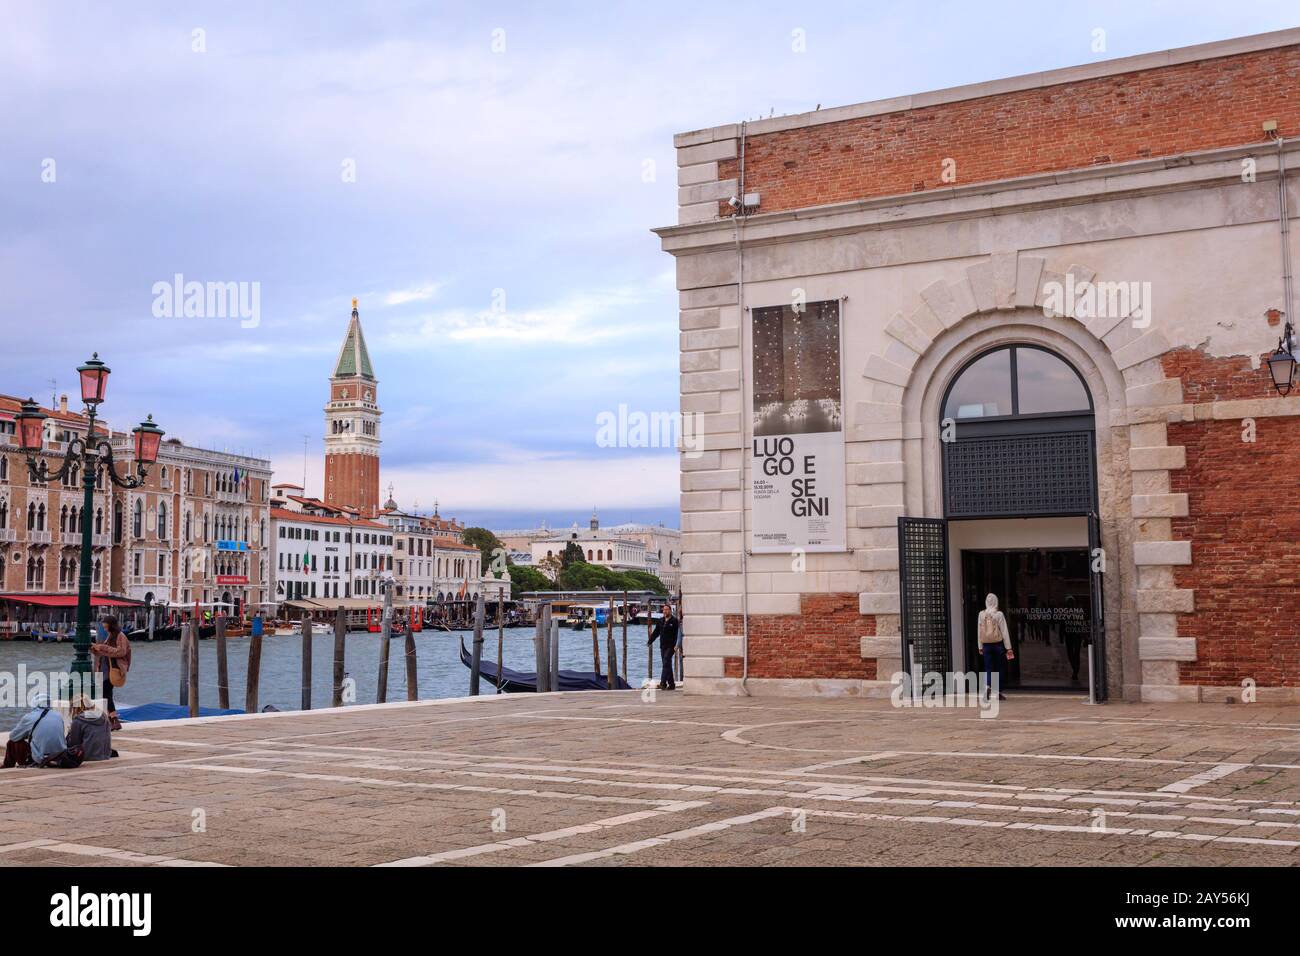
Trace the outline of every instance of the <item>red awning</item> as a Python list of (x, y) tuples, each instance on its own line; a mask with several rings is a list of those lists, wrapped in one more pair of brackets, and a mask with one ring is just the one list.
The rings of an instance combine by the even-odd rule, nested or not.
[[(56, 607), (76, 607), (78, 600), (76, 595), (47, 595), (18, 593), (16, 594), (0, 594), (0, 600), (4, 600), (41, 606)], [(142, 602), (111, 597), (106, 595), (92, 595), (91, 602), (94, 607), (130, 607), (141, 606)]]

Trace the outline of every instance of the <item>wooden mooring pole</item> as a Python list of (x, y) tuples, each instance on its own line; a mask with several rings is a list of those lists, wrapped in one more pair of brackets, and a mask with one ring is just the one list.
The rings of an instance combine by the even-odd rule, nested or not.
[(221, 710), (229, 709), (229, 683), (226, 628), (227, 619), (224, 613), (217, 616), (215, 638), (216, 642), (218, 705)]
[(554, 619), (548, 612), (547, 621), (549, 626), (550, 642), (549, 659), (547, 663), (549, 674), (548, 686), (553, 690), (559, 690), (559, 677), (560, 641), (562, 626), (560, 620)]
[(544, 613), (539, 612), (535, 622), (534, 646), (536, 679), (536, 692), (541, 693), (547, 690), (548, 677), (547, 650), (544, 635)]
[(384, 603), (381, 617), (379, 658), (376, 703), (387, 703), (387, 687), (390, 656), (390, 647), (392, 616), (392, 594), (393, 582), (384, 583)]
[(263, 619), (257, 616), (254, 620), (255, 625), (250, 638), (246, 677), (246, 692), (245, 709), (246, 713), (258, 713), (260, 682), (260, 663), (263, 635), (261, 627), (256, 625)]
[(198, 646), (199, 634), (199, 625), (197, 619), (190, 624), (191, 631), (190, 648), (188, 663), (188, 694), (189, 716), (193, 718), (199, 716), (199, 650)]
[(404, 643), (406, 670), (407, 698), (409, 702), (418, 700), (418, 665), (416, 645), (413, 630), (408, 623), (405, 632)]
[(179, 672), (178, 705), (187, 708), (189, 700), (188, 688), (189, 684), (189, 652), (191, 633), (190, 626), (182, 625), (179, 643)]
[(598, 624), (596, 618), (595, 610), (593, 607), (591, 626), (592, 630), (593, 650), (593, 671), (597, 674), (601, 673), (601, 666), (599, 646)]
[(628, 596), (625, 590), (623, 596), (622, 621), (622, 661), (623, 669), (622, 674), (625, 681), (629, 681), (628, 640)]
[(472, 660), (470, 672), (470, 696), (478, 696), (480, 687), (481, 664), (484, 636), (485, 603), (483, 593), (479, 592), (476, 599), (474, 611)]
[(345, 609), (340, 605), (336, 611), (334, 627), (333, 669), (331, 707), (341, 707), (343, 703), (343, 684), (345, 669), (345, 649), (347, 622)]
[(312, 619), (309, 612), (304, 611), (302, 616), (301, 639), (302, 679), (300, 709), (310, 710), (312, 706)]
[(498, 641), (496, 662), (497, 666), (497, 675), (496, 688), (498, 695), (501, 691), (503, 660), (504, 621), (505, 609), (504, 588), (499, 588), (498, 617)]

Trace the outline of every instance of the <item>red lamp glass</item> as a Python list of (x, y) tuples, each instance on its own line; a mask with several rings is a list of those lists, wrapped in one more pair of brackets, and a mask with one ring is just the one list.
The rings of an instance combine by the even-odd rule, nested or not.
[(17, 417), (18, 431), (20, 447), (24, 452), (39, 452), (43, 445), (43, 423), (48, 416), (43, 413), (32, 398), (22, 404), (22, 409)]
[(164, 431), (154, 424), (151, 415), (132, 431), (134, 439), (135, 457), (138, 463), (146, 465), (155, 463), (157, 459), (161, 441)]
[(78, 367), (81, 384), (82, 399), (84, 403), (94, 406), (104, 402), (107, 380), (110, 370), (103, 362), (98, 360), (97, 351), (86, 363)]

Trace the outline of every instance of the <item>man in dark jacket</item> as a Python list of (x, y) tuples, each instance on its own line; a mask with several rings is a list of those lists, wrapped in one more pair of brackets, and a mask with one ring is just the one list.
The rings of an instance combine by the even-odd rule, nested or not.
[(662, 674), (659, 689), (676, 690), (674, 674), (674, 655), (679, 638), (680, 624), (671, 604), (664, 604), (662, 619), (655, 624), (647, 644), (651, 644), (659, 638), (662, 663)]

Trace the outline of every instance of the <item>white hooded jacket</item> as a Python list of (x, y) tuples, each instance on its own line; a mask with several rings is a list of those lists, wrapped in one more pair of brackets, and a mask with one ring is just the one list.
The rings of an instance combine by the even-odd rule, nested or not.
[(990, 643), (997, 643), (997, 639), (987, 641), (984, 636), (984, 623), (986, 616), (991, 617), (1001, 637), (1001, 641), (1007, 651), (1011, 651), (1012, 647), (1005, 617), (998, 607), (998, 600), (996, 595), (990, 593), (986, 597), (986, 608), (979, 613), (977, 621), (977, 644), (982, 645)]

